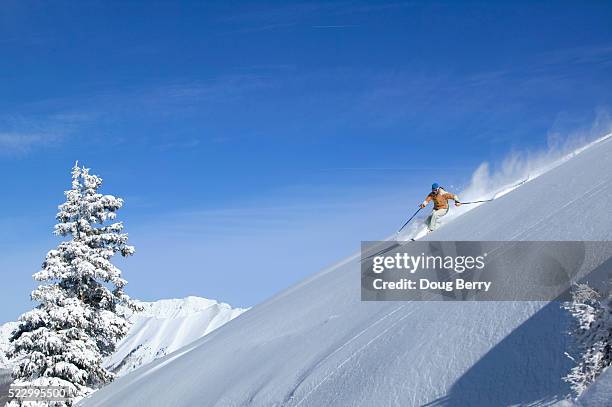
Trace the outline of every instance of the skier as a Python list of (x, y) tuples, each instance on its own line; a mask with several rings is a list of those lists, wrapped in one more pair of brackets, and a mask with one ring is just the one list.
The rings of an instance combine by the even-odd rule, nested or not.
[(428, 232), (432, 232), (439, 227), (440, 218), (446, 215), (449, 210), (448, 200), (454, 200), (457, 207), (461, 205), (461, 203), (458, 196), (447, 192), (437, 183), (432, 183), (432, 192), (427, 196), (425, 200), (420, 206), (421, 208), (425, 208), (430, 201), (433, 201), (434, 207), (432, 212), (426, 220), (425, 222), (428, 228)]

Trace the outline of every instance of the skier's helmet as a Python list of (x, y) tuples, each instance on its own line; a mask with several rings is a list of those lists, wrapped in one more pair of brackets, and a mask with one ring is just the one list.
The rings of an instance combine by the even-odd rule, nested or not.
[(432, 186), (432, 191), (434, 191), (438, 189), (440, 187), (438, 183), (433, 183)]

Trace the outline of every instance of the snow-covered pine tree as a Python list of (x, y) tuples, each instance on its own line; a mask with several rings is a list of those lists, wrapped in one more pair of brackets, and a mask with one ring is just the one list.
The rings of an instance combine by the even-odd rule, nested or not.
[(572, 339), (572, 345), (574, 356), (569, 356), (577, 363), (564, 378), (578, 397), (606, 368), (612, 364), (612, 295), (604, 296), (587, 284), (576, 284), (571, 291), (572, 300), (562, 305), (573, 316), (573, 322), (569, 332)]
[(72, 188), (65, 192), (66, 202), (60, 205), (54, 234), (67, 238), (55, 249), (48, 253), (40, 271), (33, 275), (35, 280), (48, 282), (33, 291), (30, 297), (40, 305), (19, 317), (20, 324), (11, 337), (10, 356), (18, 361), (12, 373), (17, 385), (49, 386), (67, 386), (71, 391), (72, 399), (65, 403), (44, 403), (35, 405), (71, 406), (74, 402), (92, 391), (112, 381), (114, 375), (102, 367), (102, 359), (114, 351), (116, 342), (127, 334), (129, 325), (117, 305), (123, 305), (137, 311), (140, 307), (123, 292), (127, 282), (121, 276), (121, 270), (110, 262), (115, 253), (126, 257), (134, 253), (134, 247), (127, 245), (128, 235), (123, 232), (123, 224), (119, 222), (112, 223), (124, 200), (111, 195), (103, 195), (98, 192), (103, 180), (84, 167), (79, 167), (77, 162), (72, 170)]

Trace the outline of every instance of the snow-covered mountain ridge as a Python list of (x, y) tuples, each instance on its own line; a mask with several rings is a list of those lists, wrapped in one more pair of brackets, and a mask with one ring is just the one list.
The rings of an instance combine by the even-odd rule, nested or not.
[[(190, 296), (182, 299), (166, 299), (153, 302), (139, 302), (144, 308), (143, 312), (135, 313), (126, 310), (132, 325), (127, 336), (119, 342), (116, 353), (105, 360), (105, 366), (119, 375), (125, 374), (145, 364), (176, 350), (209, 333), (243, 313), (247, 309), (233, 308), (228, 304), (194, 296)], [(8, 339), (13, 329), (17, 326), (17, 322), (9, 322), (0, 326), (0, 368), (9, 368), (10, 364), (4, 354), (8, 348)]]
[[(570, 391), (562, 379), (572, 365), (565, 356), (568, 315), (554, 302), (361, 302), (359, 256), (354, 256), (306, 279), (253, 308), (240, 318), (174, 353), (119, 379), (83, 402), (84, 406), (168, 406), (351, 406), (500, 406), (521, 405), (544, 406), (563, 399)], [(426, 238), (433, 240), (612, 240), (612, 214), (608, 208), (612, 197), (612, 139), (607, 139), (595, 144), (493, 201), (479, 206), (457, 217)], [(159, 392), (162, 387), (173, 392)]]
[(132, 324), (128, 335), (118, 343), (116, 352), (105, 361), (105, 367), (119, 375), (125, 374), (139, 367), (176, 350), (209, 333), (243, 313), (247, 309), (233, 308), (227, 304), (203, 298), (190, 296), (183, 299), (168, 299), (151, 302), (141, 302), (144, 311), (130, 314), (129, 319)]

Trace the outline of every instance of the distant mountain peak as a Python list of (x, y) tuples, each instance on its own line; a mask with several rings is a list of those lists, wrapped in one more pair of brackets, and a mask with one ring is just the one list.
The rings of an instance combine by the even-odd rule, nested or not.
[[(228, 304), (196, 296), (189, 296), (184, 298), (174, 299), (164, 299), (152, 302), (138, 302), (144, 308), (142, 312), (136, 313), (126, 308), (124, 312), (133, 324), (127, 336), (119, 342), (116, 352), (105, 361), (105, 366), (119, 375), (125, 374), (145, 364), (174, 351), (211, 332), (247, 310), (240, 308), (233, 308)], [(5, 355), (8, 349), (11, 332), (17, 327), (18, 322), (9, 322), (0, 326), (0, 368), (9, 369), (11, 364)]]

